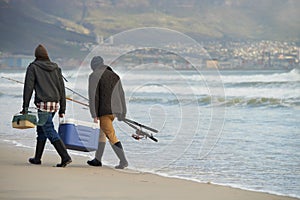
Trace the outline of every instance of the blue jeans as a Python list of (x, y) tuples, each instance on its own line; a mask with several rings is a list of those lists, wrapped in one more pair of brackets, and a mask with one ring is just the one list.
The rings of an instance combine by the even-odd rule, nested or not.
[(54, 125), (52, 120), (55, 114), (56, 113), (50, 113), (46, 112), (38, 111), (38, 117), (39, 119), (37, 127), (37, 140), (40, 141), (44, 141), (48, 138), (50, 141), (52, 143), (56, 141), (60, 140), (59, 134), (57, 132), (54, 128)]

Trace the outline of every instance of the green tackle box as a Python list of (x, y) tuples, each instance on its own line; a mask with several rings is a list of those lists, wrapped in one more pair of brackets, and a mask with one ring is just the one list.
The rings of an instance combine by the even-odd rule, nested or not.
[(35, 115), (29, 114), (17, 114), (13, 116), (12, 122), (12, 126), (13, 128), (22, 129), (33, 128), (35, 127), (37, 123), (37, 119)]

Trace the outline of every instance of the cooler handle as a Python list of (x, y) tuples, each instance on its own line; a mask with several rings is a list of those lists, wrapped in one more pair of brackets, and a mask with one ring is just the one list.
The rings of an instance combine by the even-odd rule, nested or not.
[(65, 116), (61, 118), (59, 116), (58, 118), (59, 124), (64, 123), (65, 123), (66, 119), (65, 121)]

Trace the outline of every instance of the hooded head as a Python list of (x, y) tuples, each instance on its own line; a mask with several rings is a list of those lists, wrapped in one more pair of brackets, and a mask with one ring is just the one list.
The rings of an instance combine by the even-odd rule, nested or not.
[(100, 56), (95, 56), (91, 61), (91, 68), (94, 70), (98, 68), (99, 68), (104, 65), (104, 61), (102, 57)]
[(46, 49), (43, 45), (39, 44), (36, 48), (35, 50), (35, 54), (36, 60), (50, 60)]

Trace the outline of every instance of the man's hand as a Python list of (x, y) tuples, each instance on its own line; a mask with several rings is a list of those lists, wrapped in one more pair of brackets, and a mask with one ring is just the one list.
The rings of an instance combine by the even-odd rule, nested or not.
[(92, 118), (94, 119), (94, 123), (97, 123), (98, 125), (98, 121), (99, 122), (97, 117), (94, 117), (96, 118)]
[(28, 109), (24, 109), (24, 107), (20, 112), (20, 114), (24, 114), (23, 115), (28, 113)]
[(59, 114), (60, 119), (61, 118), (64, 118), (65, 114), (63, 113)]
[(127, 114), (122, 114), (124, 113), (120, 114), (116, 114), (116, 116), (119, 122), (120, 121), (124, 121), (125, 119), (125, 115)]

